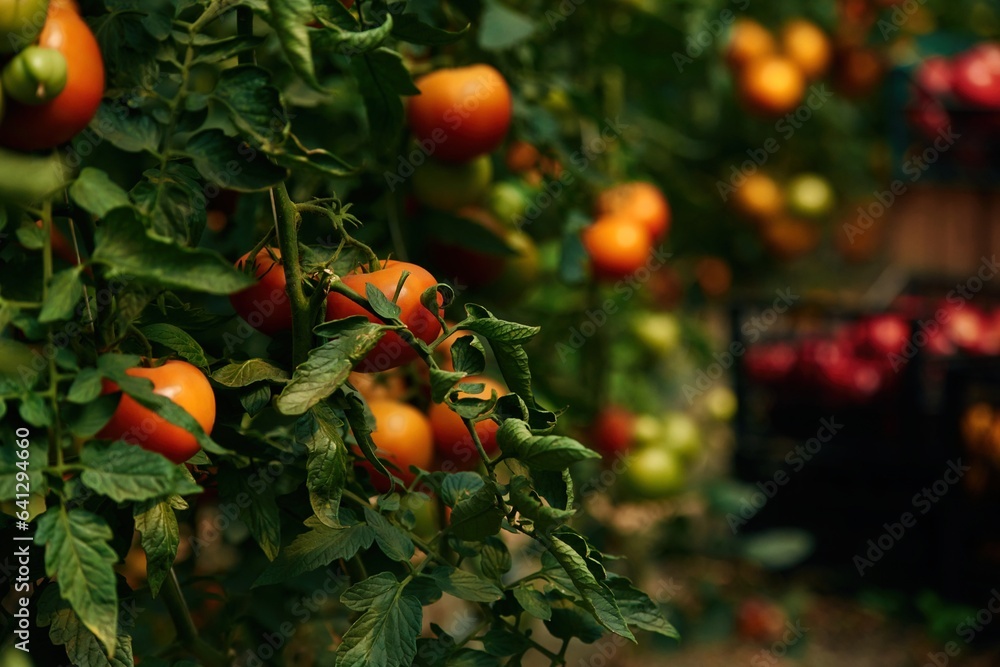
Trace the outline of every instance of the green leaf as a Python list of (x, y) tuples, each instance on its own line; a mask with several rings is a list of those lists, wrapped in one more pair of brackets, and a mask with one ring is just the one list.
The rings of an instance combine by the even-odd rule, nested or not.
[(402, 587), (390, 573), (382, 573), (352, 586), (340, 599), (351, 609), (365, 612), (354, 623), (343, 637), (343, 643), (338, 647), (336, 663), (337, 667), (408, 667), (416, 654), (416, 640), (421, 628), (422, 612), (420, 603), (415, 597), (403, 593)]
[(392, 525), (384, 516), (366, 506), (364, 513), (368, 524), (374, 532), (376, 541), (379, 547), (388, 558), (395, 561), (406, 562), (413, 557), (415, 550), (414, 544), (407, 534), (397, 527)]
[(377, 448), (371, 436), (372, 429), (366, 415), (365, 405), (356, 395), (349, 395), (344, 398), (344, 412), (359, 448), (364, 456), (378, 472), (391, 480), (391, 484), (395, 485), (394, 478), (385, 465), (377, 456)]
[(657, 604), (645, 593), (632, 585), (631, 581), (625, 577), (610, 574), (605, 583), (614, 595), (620, 610), (624, 618), (629, 625), (675, 639), (679, 639), (680, 635), (674, 627), (669, 623)]
[(70, 174), (63, 162), (62, 156), (55, 152), (45, 157), (38, 157), (0, 148), (0, 173), (4, 174), (0, 181), (0, 204), (7, 202), (27, 204), (38, 202), (52, 195), (65, 186)]
[(118, 502), (147, 500), (170, 494), (180, 494), (197, 493), (201, 489), (190, 483), (179, 467), (175, 465), (161, 455), (121, 441), (111, 443), (91, 442), (81, 452), (81, 462), (85, 467), (81, 475), (84, 484), (96, 492)]
[[(130, 190), (130, 195), (148, 227), (156, 235), (166, 239), (173, 239), (184, 245), (196, 245), (203, 233), (206, 220), (206, 199), (198, 172), (192, 167), (177, 161), (170, 161), (164, 170), (148, 169), (143, 174), (143, 179)], [(123, 209), (117, 209), (110, 216)]]
[(129, 633), (132, 623), (131, 616), (122, 613), (114, 647), (113, 658), (108, 658), (108, 653), (95, 636), (83, 623), (67, 601), (61, 598), (59, 584), (55, 582), (45, 588), (38, 603), (38, 613), (37, 620), (39, 627), (49, 627), (49, 638), (55, 646), (64, 646), (71, 664), (92, 667), (133, 667), (132, 639)]
[(450, 532), (460, 539), (472, 541), (479, 541), (499, 532), (505, 514), (497, 504), (498, 500), (496, 496), (498, 489), (495, 483), (487, 480), (482, 487), (468, 498), (457, 503), (452, 511)]
[(468, 31), (472, 24), (468, 24), (459, 31), (453, 32), (434, 27), (422, 22), (416, 13), (404, 13), (397, 16), (392, 27), (392, 35), (399, 40), (415, 44), (433, 46), (451, 44), (461, 39)]
[(356, 79), (365, 105), (368, 121), (370, 138), (380, 152), (384, 151), (395, 144), (399, 136), (400, 129), (404, 124), (404, 108), (399, 95), (416, 95), (419, 91), (413, 84), (412, 79), (399, 54), (386, 48), (379, 48), (358, 58), (351, 58), (350, 67)]
[(539, 327), (529, 326), (497, 319), (493, 314), (484, 308), (475, 304), (466, 304), (466, 318), (455, 327), (459, 329), (465, 329), (481, 335), (491, 342), (510, 343), (525, 343), (529, 341), (540, 331)]
[[(196, 41), (196, 47), (194, 63), (215, 63), (227, 60), (243, 52), (257, 48), (265, 42), (265, 36), (243, 35), (236, 35), (227, 38), (205, 42), (201, 41)], [(223, 77), (226, 72), (232, 70), (223, 70)]]
[(569, 576), (581, 597), (581, 603), (604, 628), (635, 642), (635, 637), (628, 628), (611, 590), (602, 582), (598, 580), (589, 568), (586, 560), (572, 547), (557, 536), (551, 534), (547, 539), (548, 550)]
[(444, 667), (499, 667), (500, 663), (497, 658), (484, 652), (468, 648), (462, 648), (449, 655), (444, 663)]
[(318, 50), (327, 53), (338, 53), (350, 56), (355, 56), (367, 53), (382, 45), (390, 35), (394, 23), (392, 15), (386, 12), (384, 24), (367, 30), (354, 30), (342, 28), (337, 21), (328, 21), (318, 14), (316, 15), (328, 29), (316, 33), (316, 42)]
[(265, 155), (248, 144), (226, 136), (220, 129), (209, 129), (200, 132), (189, 138), (184, 144), (184, 152), (191, 157), (195, 168), (206, 180), (223, 188), (244, 192), (260, 191), (276, 186), (287, 178), (289, 171), (270, 162)]
[(532, 435), (526, 423), (515, 419), (507, 419), (497, 432), (497, 441), (503, 453), (510, 457), (517, 458), (530, 467), (542, 470), (562, 471), (574, 462), (601, 457), (595, 452), (588, 449), (578, 442), (565, 436), (538, 436)]
[(568, 470), (556, 471), (533, 470), (531, 476), (536, 492), (553, 507), (567, 510), (572, 509), (575, 501), (572, 475)]
[(305, 445), (309, 452), (306, 466), (307, 476), (306, 481), (312, 508), (317, 517), (327, 526), (336, 527), (340, 525), (339, 512), (342, 491), (347, 482), (349, 466), (349, 455), (341, 433), (342, 424), (328, 404), (319, 403), (297, 420), (295, 427), (296, 441)]
[(213, 94), (220, 103), (225, 106), (235, 125), (267, 150), (283, 143), (288, 135), (290, 127), (287, 113), (279, 90), (271, 84), (271, 78), (268, 70), (252, 65), (240, 65), (223, 70)]
[(127, 209), (115, 209), (103, 222), (96, 233), (97, 245), (92, 260), (108, 268), (109, 277), (133, 278), (151, 282), (163, 288), (198, 291), (213, 294), (229, 294), (253, 285), (253, 279), (239, 271), (222, 257), (210, 251), (184, 248), (171, 242), (151, 238)]
[(522, 517), (529, 519), (543, 532), (548, 532), (564, 523), (576, 513), (571, 510), (562, 510), (543, 504), (527, 478), (520, 475), (516, 475), (511, 479), (509, 488), (511, 504), (516, 507)]
[(375, 532), (365, 524), (358, 524), (333, 528), (324, 525), (317, 519), (307, 521), (306, 525), (313, 529), (297, 536), (290, 545), (282, 549), (276, 558), (254, 583), (254, 587), (282, 582), (294, 576), (326, 566), (338, 559), (349, 559), (362, 550), (370, 548), (375, 538)]
[(462, 471), (444, 475), (440, 487), (441, 500), (447, 505), (453, 508), (461, 501), (469, 498), (484, 487), (485, 481), (484, 477), (479, 473), (470, 471)]
[(109, 178), (105, 171), (92, 167), (88, 167), (83, 169), (69, 189), (70, 196), (76, 204), (89, 213), (100, 218), (104, 217), (107, 213), (115, 208), (125, 206), (131, 206), (131, 202), (126, 192)]
[(39, 225), (30, 222), (26, 222), (17, 229), (16, 234), (19, 243), (29, 250), (41, 251), (44, 247), (45, 241), (45, 233), (43, 228)]
[(53, 275), (49, 284), (49, 292), (39, 315), (38, 322), (47, 323), (71, 319), (74, 315), (76, 305), (83, 295), (83, 286), (80, 275), (84, 267), (78, 266), (59, 271)]
[(478, 35), (478, 43), (481, 48), (488, 51), (498, 51), (511, 48), (530, 38), (537, 29), (537, 25), (527, 16), (511, 9), (495, 0), (487, 0), (485, 9), (481, 18), (481, 28)]
[(435, 580), (443, 591), (461, 599), (473, 602), (482, 602), (487, 603), (494, 602), (503, 598), (503, 591), (489, 580), (467, 571), (448, 566), (436, 566), (426, 573)]
[(175, 509), (187, 509), (187, 503), (177, 495), (166, 498), (154, 499), (136, 503), (133, 510), (135, 529), (140, 533), (141, 545), (147, 557), (147, 577), (153, 597), (157, 596), (161, 585), (168, 575), (176, 557), (180, 540), (178, 524)]
[(107, 424), (118, 407), (119, 399), (118, 395), (108, 394), (82, 404), (71, 404), (63, 406), (63, 418), (71, 433), (77, 438), (92, 438)]
[(489, 655), (500, 657), (522, 654), (531, 648), (531, 642), (523, 635), (500, 626), (493, 626), (481, 639), (485, 650)]
[(487, 578), (502, 585), (503, 576), (512, 568), (512, 558), (504, 542), (496, 536), (491, 536), (486, 539), (481, 551), (479, 564), (482, 572)]
[(96, 368), (85, 368), (74, 378), (67, 395), (67, 400), (74, 403), (83, 404), (91, 402), (101, 395), (102, 389), (102, 375)]
[(385, 326), (363, 321), (334, 339), (310, 351), (308, 359), (297, 367), (291, 379), (274, 402), (279, 412), (286, 415), (302, 414), (314, 405), (332, 394), (344, 384), (354, 366), (374, 348), (385, 330)]
[(53, 416), (49, 405), (41, 394), (29, 393), (21, 396), (18, 411), (20, 417), (31, 425), (38, 427), (47, 427), (51, 425)]
[(276, 34), (283, 51), (294, 71), (309, 85), (317, 90), (323, 90), (316, 78), (314, 64), (312, 58), (308, 24), (313, 18), (310, 0), (268, 0), (267, 4), (271, 18), (270, 23)]
[(122, 151), (134, 153), (145, 151), (156, 154), (160, 143), (161, 128), (150, 115), (142, 114), (131, 114), (126, 107), (115, 101), (106, 99), (101, 102), (93, 121), (94, 126), (101, 128), (101, 136)]
[[(18, 492), (23, 492), (23, 488), (17, 489), (18, 480), (23, 483), (24, 479), (18, 479), (18, 473), (27, 472), (28, 482), (33, 492), (43, 493), (45, 489), (45, 482), (43, 470), (47, 462), (47, 454), (45, 445), (30, 438), (28, 448), (22, 448), (14, 445), (15, 440), (9, 440), (7, 445), (0, 447), (0, 501), (13, 499)], [(25, 452), (26, 458), (21, 458), (17, 452)], [(26, 471), (18, 466), (18, 462), (27, 467)]]
[(244, 523), (268, 559), (273, 561), (277, 557), (281, 541), (281, 522), (277, 505), (275, 484), (255, 484), (246, 471), (227, 466), (220, 466), (218, 475), (220, 492), (223, 499), (236, 508), (237, 517)]
[(481, 374), (485, 369), (485, 354), (482, 344), (472, 335), (459, 337), (451, 347), (451, 354), (454, 368), (457, 371), (472, 375)]
[(209, 363), (201, 346), (193, 337), (178, 327), (165, 323), (142, 326), (141, 331), (149, 341), (161, 344), (177, 352), (179, 356), (193, 364), (202, 368), (207, 368)]
[(269, 404), (272, 396), (271, 387), (267, 384), (259, 384), (242, 392), (239, 397), (240, 403), (249, 416), (255, 417)]
[(371, 283), (367, 283), (365, 296), (374, 311), (383, 319), (397, 319), (401, 312), (400, 307), (389, 299), (377, 286)]
[(112, 530), (102, 518), (82, 509), (68, 510), (60, 504), (46, 511), (37, 521), (36, 544), (45, 545), (45, 572), (50, 577), (58, 577), (62, 597), (68, 601), (84, 625), (110, 653), (117, 645), (118, 600), (113, 565), (118, 558), (109, 543), (113, 536)]
[(465, 377), (465, 373), (461, 372), (457, 372), (447, 371), (436, 368), (430, 368), (431, 399), (436, 403), (441, 403), (456, 384)]
[(551, 618), (543, 623), (552, 636), (565, 640), (570, 640), (576, 638), (585, 643), (592, 643), (600, 639), (605, 633), (605, 629), (584, 609), (580, 607), (575, 599), (561, 594), (555, 591), (549, 591), (549, 601), (551, 608)]
[(549, 620), (552, 616), (552, 608), (545, 596), (528, 582), (522, 582), (513, 589), (514, 596), (523, 609), (528, 613), (537, 618), (544, 620)]
[(230, 363), (213, 373), (212, 378), (217, 382), (228, 387), (243, 387), (258, 382), (267, 381), (271, 382), (284, 383), (289, 380), (289, 374), (283, 369), (263, 359), (252, 359), (237, 363)]

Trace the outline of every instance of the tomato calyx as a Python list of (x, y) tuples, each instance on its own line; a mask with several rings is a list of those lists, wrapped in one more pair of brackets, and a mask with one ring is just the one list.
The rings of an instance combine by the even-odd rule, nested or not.
[(15, 56), (3, 69), (2, 80), (4, 93), (14, 100), (27, 105), (36, 105), (45, 103), (59, 95), (67, 84), (67, 58), (58, 50), (37, 46), (29, 46)]

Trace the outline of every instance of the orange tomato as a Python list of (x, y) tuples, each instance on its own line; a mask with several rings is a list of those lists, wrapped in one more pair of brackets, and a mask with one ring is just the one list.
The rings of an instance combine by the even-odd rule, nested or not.
[(511, 173), (518, 174), (526, 172), (536, 167), (539, 163), (541, 156), (537, 148), (528, 142), (517, 140), (510, 143), (505, 156), (505, 163), (507, 168)]
[(409, 98), (407, 113), (409, 127), (420, 144), (436, 159), (446, 161), (466, 161), (494, 150), (501, 143), (509, 128), (512, 112), (512, 97), (507, 83), (501, 74), (490, 65), (479, 64), (466, 67), (442, 69), (420, 77), (415, 83), (421, 94)]
[[(194, 435), (179, 426), (171, 423), (151, 410), (144, 407), (127, 395), (123, 394), (117, 408), (109, 421), (98, 434), (98, 438), (110, 440), (121, 440), (161, 454), (174, 463), (182, 463), (198, 452), (200, 448)], [(159, 366), (150, 368), (142, 367), (131, 368), (125, 372), (130, 376), (148, 379), (153, 383), (153, 393), (167, 397), (190, 414), (208, 435), (212, 430), (216, 414), (216, 403), (211, 385), (201, 370), (189, 363), (178, 360), (170, 360)], [(118, 385), (105, 379), (102, 393), (107, 394), (119, 391)]]
[(354, 388), (358, 390), (367, 401), (386, 399), (399, 400), (403, 399), (407, 392), (406, 380), (401, 371), (396, 369), (382, 373), (369, 373), (351, 372), (348, 380)]
[(726, 55), (726, 60), (733, 69), (740, 69), (758, 58), (774, 53), (777, 47), (774, 38), (769, 30), (759, 23), (749, 19), (740, 19), (733, 26)]
[(798, 19), (789, 22), (784, 27), (781, 34), (782, 48), (787, 57), (797, 65), (808, 79), (814, 79), (823, 75), (829, 67), (832, 57), (832, 49), (830, 41), (825, 32), (812, 22), (802, 19)]
[(788, 58), (779, 56), (764, 56), (749, 63), (743, 71), (739, 82), (741, 98), (746, 106), (752, 111), (766, 115), (780, 116), (793, 110), (799, 105), (805, 91), (805, 79), (798, 65)]
[[(419, 298), (425, 290), (437, 284), (437, 280), (426, 270), (415, 264), (387, 259), (381, 269), (367, 273), (352, 273), (341, 277), (342, 282), (363, 297), (366, 295), (366, 285), (371, 284), (392, 301), (403, 272), (409, 272), (396, 300), (401, 312), (399, 318), (416, 337), (427, 343), (433, 342), (441, 332), (440, 323), (432, 312), (423, 306)], [(387, 332), (355, 370), (362, 372), (376, 372), (398, 367), (417, 358), (417, 352), (395, 332)], [(379, 322), (378, 318), (343, 295), (331, 291), (327, 299), (326, 320), (335, 320), (357, 315), (366, 316), (371, 322)]]
[[(438, 454), (442, 460), (459, 469), (472, 469), (480, 462), (477, 448), (461, 417), (446, 405), (441, 403), (431, 405), (428, 413)], [(494, 391), (498, 397), (506, 394), (507, 390), (501, 383), (484, 376), (469, 376), (462, 381), (466, 383), (483, 383), (484, 389), (476, 394), (459, 393), (459, 398), (477, 398), (488, 399)], [(475, 422), (475, 430), (487, 454), (491, 456), (497, 452), (496, 433), (499, 427), (496, 422), (489, 419)]]
[[(286, 281), (283, 268), (280, 263), (281, 255), (280, 250), (275, 248), (259, 250), (254, 263), (254, 274), (258, 283), (239, 292), (230, 295), (229, 299), (233, 307), (240, 316), (252, 326), (267, 335), (272, 336), (282, 331), (289, 331), (292, 327), (292, 313), (291, 304), (286, 292)], [(249, 259), (249, 252), (237, 261), (236, 266), (242, 269)]]
[(776, 258), (784, 260), (792, 260), (807, 254), (816, 248), (819, 243), (821, 234), (820, 229), (815, 223), (789, 218), (779, 218), (768, 222), (761, 227), (761, 235), (766, 247)]
[(99, 46), (92, 32), (70, 4), (58, 1), (50, 3), (46, 21), (38, 40), (38, 46), (58, 50), (67, 60), (67, 83), (61, 93), (53, 99), (41, 105), (25, 105), (9, 100), (0, 127), (0, 145), (26, 151), (52, 148), (68, 141), (85, 128), (96, 113), (104, 91), (104, 67)]
[(616, 280), (634, 272), (646, 263), (652, 250), (652, 241), (646, 227), (629, 219), (616, 216), (604, 216), (582, 231), (583, 245), (590, 259), (593, 272), (596, 278), (607, 280)]
[(641, 181), (620, 184), (606, 190), (599, 195), (597, 202), (597, 216), (612, 215), (629, 219), (647, 228), (654, 241), (665, 237), (669, 227), (671, 216), (669, 204), (660, 190), (653, 184)]
[(720, 297), (729, 292), (732, 284), (732, 270), (726, 261), (717, 257), (703, 257), (696, 262), (695, 269), (696, 280), (706, 296), (713, 297)]
[[(434, 456), (433, 436), (430, 423), (424, 414), (409, 404), (389, 399), (380, 399), (369, 402), (369, 408), (375, 420), (375, 429), (371, 435), (377, 450), (377, 456), (390, 462), (400, 470), (389, 470), (408, 485), (416, 476), (409, 470), (409, 466), (413, 465), (426, 470), (432, 465)], [(371, 476), (373, 485), (381, 492), (388, 491), (389, 481), (365, 460), (358, 464), (367, 469)]]
[(745, 181), (732, 195), (731, 205), (740, 213), (754, 221), (766, 220), (779, 215), (784, 210), (784, 197), (781, 187), (772, 177), (760, 172), (756, 172), (745, 177)]

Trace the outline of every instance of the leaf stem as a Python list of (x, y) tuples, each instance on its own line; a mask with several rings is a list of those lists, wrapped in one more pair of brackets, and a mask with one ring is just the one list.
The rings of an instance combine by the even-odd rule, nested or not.
[(304, 278), (299, 258), (298, 235), (298, 223), (301, 218), (294, 204), (289, 197), (285, 184), (281, 183), (270, 191), (275, 220), (275, 226), (282, 257), (282, 263), (286, 280), (286, 290), (292, 310), (292, 344), (293, 368), (306, 361), (312, 346), (312, 314), (309, 301), (303, 288)]
[(224, 655), (200, 638), (177, 579), (175, 570), (171, 567), (161, 589), (164, 602), (170, 615), (176, 630), (178, 642), (193, 655), (197, 657), (206, 667), (227, 667), (228, 663)]
[[(58, 400), (58, 370), (56, 362), (55, 346), (52, 324), (47, 327), (47, 335), (49, 344), (53, 346), (53, 353), (48, 354), (48, 394), (53, 415), (53, 423), (50, 433), (50, 439), (49, 462), (59, 466), (63, 465), (62, 437), (60, 415)], [(43, 206), (42, 214), (43, 236), (43, 266), (42, 303), (47, 302), (49, 294), (49, 284), (53, 276), (52, 219), (52, 201), (46, 201)]]

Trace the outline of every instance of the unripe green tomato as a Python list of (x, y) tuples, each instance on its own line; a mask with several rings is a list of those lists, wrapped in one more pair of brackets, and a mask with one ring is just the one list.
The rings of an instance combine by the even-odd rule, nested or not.
[(0, 4), (0, 53), (12, 53), (33, 43), (38, 37), (44, 25), (47, 15), (49, 0), (3, 0)]
[(632, 329), (638, 339), (652, 352), (660, 356), (665, 356), (671, 353), (680, 346), (682, 338), (682, 329), (676, 316), (669, 313), (644, 313), (635, 317), (632, 322)]
[(664, 449), (655, 447), (643, 449), (633, 453), (628, 457), (624, 480), (626, 490), (638, 498), (655, 499), (664, 498), (680, 491), (684, 488), (686, 481), (685, 469), (682, 463), (674, 453)]
[(833, 189), (828, 180), (816, 174), (803, 173), (790, 180), (785, 188), (785, 197), (789, 210), (795, 215), (813, 218), (818, 218), (826, 215), (832, 210), (835, 204), (835, 195)]
[(413, 175), (413, 195), (423, 204), (434, 209), (453, 212), (481, 201), (485, 195), (493, 174), (492, 163), (488, 155), (483, 155), (468, 162), (460, 163), (445, 163), (430, 159), (416, 169)]
[(663, 420), (663, 447), (682, 459), (690, 459), (701, 451), (701, 434), (697, 422), (686, 413), (673, 411), (666, 414)]
[(518, 254), (507, 258), (501, 276), (496, 283), (507, 295), (518, 296), (537, 282), (540, 274), (540, 261), (538, 249), (531, 236), (521, 231), (511, 231), (505, 238), (507, 245)]
[(67, 80), (67, 62), (62, 53), (54, 49), (31, 46), (18, 53), (4, 68), (2, 78), (4, 92), (11, 98), (24, 104), (31, 105), (42, 104), (56, 97), (65, 87)]
[(510, 182), (498, 182), (491, 188), (488, 198), (488, 208), (503, 225), (511, 227), (519, 227), (528, 204), (528, 196), (522, 187)]

